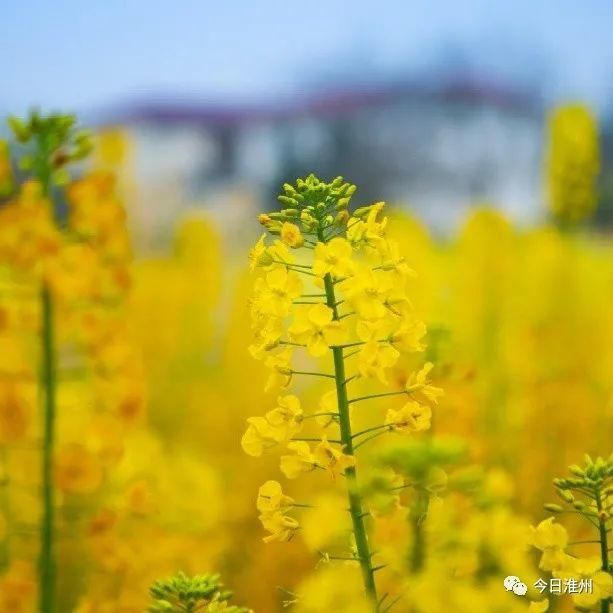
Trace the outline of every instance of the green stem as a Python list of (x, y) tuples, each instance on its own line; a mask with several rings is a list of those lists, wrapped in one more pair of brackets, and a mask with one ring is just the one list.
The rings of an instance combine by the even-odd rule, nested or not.
[[(0, 548), (0, 567), (5, 568), (10, 563), (10, 535), (14, 534), (15, 530), (14, 523), (10, 507), (10, 498), (8, 492), (8, 486), (10, 482), (8, 477), (4, 477), (0, 483), (0, 507), (6, 519), (7, 533), (7, 538), (5, 538)], [(3, 475), (7, 475), (7, 449), (4, 443), (0, 447), (0, 466)]]
[(292, 374), (310, 376), (314, 376), (328, 378), (335, 378), (335, 375), (330, 374), (328, 373), (324, 373), (305, 371), (300, 371), (292, 370)]
[(352, 437), (354, 439), (360, 436), (374, 432), (384, 430), (386, 429), (390, 431), (393, 427), (389, 424), (383, 424), (376, 426), (370, 427), (353, 434)]
[[(347, 481), (347, 487), (349, 506), (353, 529), (365, 590), (373, 605), (373, 611), (377, 609), (377, 594), (372, 562), (372, 554), (369, 546), (361, 497), (359, 492), (357, 474), (355, 466), (346, 468), (345, 474)], [(354, 457), (353, 440), (346, 387), (346, 380), (343, 347), (332, 347), (335, 375), (340, 434), (344, 453)], [(327, 303), (332, 310), (334, 319), (339, 320), (333, 281), (328, 273), (324, 278)], [(323, 241), (323, 236), (318, 237)]]
[(361, 441), (354, 446), (354, 451), (357, 451), (361, 447), (372, 440), (376, 439), (383, 435), (388, 433), (389, 429), (384, 430), (379, 430), (361, 440)]
[[(602, 566), (602, 570), (608, 573), (609, 571), (608, 546), (608, 531), (606, 527), (606, 522), (600, 515), (598, 521), (598, 526), (600, 538), (600, 545)], [(606, 598), (601, 601), (601, 613), (609, 613), (610, 609), (610, 599)], [(597, 508), (600, 514), (603, 509), (602, 501), (600, 491), (596, 491), (596, 500)]]
[[(55, 580), (54, 525), (55, 495), (53, 481), (53, 465), (56, 405), (56, 363), (52, 297), (48, 286), (43, 282), (41, 293), (41, 363), (40, 370), (43, 413), (42, 483), (41, 487), (42, 499), (42, 516), (40, 528), (39, 578), (39, 613), (53, 613), (55, 609)], [(37, 141), (38, 153), (35, 159), (34, 172), (41, 185), (45, 197), (49, 198), (53, 216), (55, 217), (55, 209), (51, 194), (51, 176), (52, 172), (50, 162), (51, 148), (47, 134), (41, 134)]]
[(54, 609), (55, 587), (54, 529), (53, 451), (54, 445), (56, 402), (56, 381), (55, 344), (53, 325), (53, 306), (49, 289), (45, 286), (42, 291), (42, 330), (41, 334), (42, 346), (41, 382), (44, 412), (42, 462), (42, 491), (43, 513), (41, 524), (41, 543), (39, 563), (40, 587), (39, 609), (41, 613), (52, 613)]
[(369, 399), (379, 398), (406, 394), (406, 391), (396, 391), (394, 392), (388, 392), (380, 393), (369, 395), (359, 397), (349, 400), (349, 404), (353, 404), (353, 403)]
[(423, 492), (419, 490), (410, 512), (410, 521), (413, 533), (413, 543), (410, 558), (410, 568), (413, 573), (419, 572), (423, 566), (425, 557), (425, 537), (423, 527), (423, 521), (426, 515), (429, 504), (429, 497)]

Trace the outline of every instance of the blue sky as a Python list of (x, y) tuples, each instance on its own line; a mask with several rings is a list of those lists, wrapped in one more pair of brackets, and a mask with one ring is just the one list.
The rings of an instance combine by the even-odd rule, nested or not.
[(71, 110), (91, 110), (151, 93), (237, 99), (293, 92), (305, 81), (316, 79), (321, 72), (334, 73), (342, 68), (357, 74), (364, 71), (387, 73), (409, 72), (460, 61), (466, 55), (481, 71), (542, 82), (553, 99), (581, 99), (603, 107), (613, 96), (613, 46), (610, 32), (613, 21), (613, 2), (602, 0), (569, 1), (507, 0), (380, 0), (376, 2), (329, 0), (312, 1), (276, 0), (176, 0), (172, 2), (152, 0), (32, 0), (28, 2), (10, 0), (3, 6), (0, 28), (1, 48), (0, 69), (3, 85), (0, 91), (0, 110), (16, 112), (33, 105)]

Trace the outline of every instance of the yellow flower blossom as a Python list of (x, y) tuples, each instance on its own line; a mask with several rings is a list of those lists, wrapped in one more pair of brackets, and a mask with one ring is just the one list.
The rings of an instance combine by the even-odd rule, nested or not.
[(264, 451), (276, 446), (285, 439), (285, 429), (272, 426), (265, 417), (251, 417), (247, 419), (248, 426), (241, 440), (241, 445), (244, 451), (249, 455), (256, 457), (261, 456)]
[(415, 272), (407, 263), (405, 258), (400, 252), (399, 246), (397, 242), (388, 239), (384, 241), (380, 241), (377, 246), (381, 260), (380, 270), (393, 272), (401, 282), (406, 278), (416, 276)]
[(444, 393), (442, 389), (432, 385), (428, 381), (428, 376), (434, 365), (428, 361), (419, 371), (410, 375), (406, 383), (405, 388), (406, 392), (410, 394), (415, 398), (424, 403), (434, 405), (438, 404), (438, 400)]
[(387, 343), (381, 343), (374, 341), (369, 341), (361, 349), (358, 355), (358, 368), (361, 376), (365, 378), (376, 378), (384, 384), (387, 384), (387, 377), (386, 370), (395, 365), (400, 355), (396, 349)]
[(300, 526), (297, 520), (281, 513), (281, 512), (260, 515), (259, 519), (266, 530), (271, 533), (263, 539), (266, 544), (275, 541), (286, 542), (292, 539), (294, 535)]
[(261, 514), (268, 514), (278, 512), (284, 512), (293, 507), (294, 499), (284, 494), (280, 482), (269, 480), (262, 485), (258, 491), (257, 501), (256, 505), (258, 510)]
[(418, 320), (413, 319), (409, 320), (404, 319), (396, 331), (390, 336), (390, 343), (402, 353), (422, 352), (425, 348), (423, 341), (426, 334), (426, 327), (424, 323)]
[(343, 453), (339, 447), (331, 445), (324, 435), (321, 442), (317, 444), (314, 450), (314, 457), (318, 466), (330, 472), (333, 478), (344, 474), (345, 470), (350, 467), (355, 465), (355, 457)]
[(346, 277), (352, 274), (354, 264), (352, 259), (353, 251), (351, 245), (344, 239), (340, 237), (336, 237), (327, 243), (318, 242), (314, 250), (313, 273), (319, 277), (323, 277), (327, 274), (331, 274), (333, 277), (342, 278)]
[(333, 310), (324, 304), (317, 304), (298, 311), (293, 322), (288, 329), (291, 338), (295, 341), (306, 345), (308, 352), (315, 357), (320, 357), (326, 354), (331, 346), (340, 344), (346, 339), (346, 332), (340, 321), (333, 320)]
[(249, 253), (250, 268), (253, 272), (256, 268), (270, 269), (279, 267), (283, 268), (285, 264), (292, 264), (294, 259), (287, 247), (284, 243), (278, 240), (274, 242), (270, 247), (265, 244), (266, 234), (263, 234)]
[(390, 335), (394, 322), (390, 317), (384, 317), (384, 318), (372, 320), (359, 320), (356, 325), (356, 333), (359, 339), (364, 342), (373, 341), (382, 341), (387, 339)]
[(539, 568), (550, 571), (562, 569), (566, 563), (568, 556), (563, 552), (568, 543), (568, 535), (565, 528), (559, 524), (555, 523), (555, 517), (550, 517), (531, 529), (531, 534), (530, 543), (542, 552), (542, 556), (539, 564)]
[(388, 218), (384, 218), (380, 221), (377, 220), (379, 214), (385, 206), (385, 202), (379, 202), (370, 206), (365, 220), (357, 220), (354, 218), (349, 221), (347, 232), (347, 239), (353, 245), (359, 248), (364, 246), (376, 249), (380, 248), (380, 245), (384, 238)]
[(298, 248), (304, 245), (304, 238), (299, 227), (295, 224), (288, 222), (284, 222), (281, 227), (281, 231), (280, 236), (282, 241), (287, 245), (292, 248)]
[(282, 317), (288, 314), (292, 302), (301, 295), (303, 284), (297, 273), (283, 269), (285, 268), (277, 268), (266, 273), (265, 277), (257, 280), (255, 287), (255, 295), (253, 301), (253, 308), (263, 314)]
[(584, 590), (579, 593), (572, 594), (572, 598), (575, 605), (585, 608), (593, 607), (596, 603), (609, 597), (613, 596), (613, 578), (610, 573), (602, 570), (602, 562), (600, 558), (596, 556), (588, 558), (574, 558), (568, 555), (565, 560), (564, 568), (558, 569), (552, 569), (554, 576), (564, 579), (574, 579), (578, 581), (584, 580), (591, 581), (592, 586), (592, 590)]
[(277, 407), (266, 413), (265, 417), (268, 423), (274, 428), (282, 432), (282, 440), (286, 440), (300, 431), (303, 420), (303, 412), (299, 398), (294, 395), (278, 396), (277, 403)]
[(63, 244), (56, 257), (49, 261), (46, 270), (46, 278), (56, 297), (64, 302), (93, 299), (99, 288), (99, 279), (100, 265), (97, 253), (92, 246), (86, 243)]
[(294, 441), (287, 444), (287, 449), (294, 453), (281, 456), (280, 468), (284, 475), (289, 479), (296, 479), (301, 473), (313, 471), (317, 466), (317, 461), (307, 442), (303, 441)]
[(45, 266), (59, 251), (61, 244), (61, 236), (54, 223), (49, 201), (43, 197), (41, 185), (35, 181), (30, 181), (23, 184), (17, 198), (6, 206), (0, 207), (0, 260), (18, 269), (31, 273), (39, 274), (44, 271)]
[(290, 383), (292, 379), (292, 369), (291, 364), (293, 352), (292, 347), (287, 347), (277, 353), (267, 355), (264, 362), (266, 367), (271, 370), (265, 386), (265, 391), (269, 391), (278, 388), (286, 388)]
[(249, 253), (249, 257), (250, 269), (253, 270), (259, 266), (272, 264), (272, 258), (267, 253), (267, 249), (265, 242), (266, 234), (262, 234), (254, 246)]
[(389, 409), (386, 416), (385, 424), (391, 426), (395, 431), (402, 432), (418, 432), (430, 429), (432, 412), (430, 407), (410, 400), (398, 409)]
[(386, 302), (394, 290), (393, 280), (390, 275), (362, 267), (356, 271), (353, 277), (342, 284), (346, 298), (361, 318), (366, 320), (384, 318), (388, 313)]
[(284, 266), (286, 264), (290, 264), (294, 263), (295, 259), (291, 252), (283, 242), (279, 240), (275, 240), (272, 245), (267, 248), (267, 251), (273, 261), (272, 267)]
[(329, 427), (335, 420), (335, 416), (338, 416), (337, 398), (337, 394), (336, 390), (330, 390), (321, 397), (319, 403), (319, 414), (316, 419), (317, 423), (323, 428)]

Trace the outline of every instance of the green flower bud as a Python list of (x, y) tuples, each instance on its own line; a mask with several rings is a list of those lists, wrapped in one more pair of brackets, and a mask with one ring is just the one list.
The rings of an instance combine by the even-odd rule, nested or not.
[(349, 213), (345, 210), (341, 211), (339, 211), (334, 219), (334, 223), (338, 225), (346, 225), (350, 218), (350, 217)]
[(282, 195), (277, 196), (278, 201), (290, 207), (294, 208), (298, 206), (298, 203), (295, 198)]
[(296, 193), (296, 191), (292, 185), (287, 183), (283, 183), (282, 189), (286, 192), (287, 195), (292, 196)]
[(564, 510), (562, 506), (557, 504), (551, 503), (546, 503), (548, 504), (544, 504), (544, 509), (550, 512), (555, 513), (562, 513)]
[(342, 198), (337, 201), (336, 208), (339, 210), (344, 209), (348, 207), (350, 200), (350, 198), (345, 197), (347, 198)]
[(366, 206), (364, 207), (360, 207), (356, 209), (353, 213), (353, 216), (357, 218), (361, 219), (365, 218), (368, 214), (370, 210), (370, 206)]
[(569, 471), (573, 474), (580, 477), (584, 477), (585, 476), (585, 472), (582, 468), (577, 465), (572, 465), (569, 467)]
[(556, 492), (560, 498), (569, 503), (573, 503), (575, 499), (573, 494), (566, 490), (557, 490)]

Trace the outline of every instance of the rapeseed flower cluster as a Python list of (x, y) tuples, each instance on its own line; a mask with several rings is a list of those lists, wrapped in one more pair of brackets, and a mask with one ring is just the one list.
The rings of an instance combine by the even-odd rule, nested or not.
[[(352, 536), (345, 544), (344, 558), (360, 563), (365, 591), (376, 605), (374, 549), (370, 546), (366, 519), (369, 514), (359, 488), (357, 449), (385, 433), (412, 435), (429, 429), (433, 408), (443, 392), (429, 381), (430, 363), (405, 376), (406, 383), (399, 389), (390, 382), (389, 371), (399, 363), (402, 355), (424, 352), (426, 327), (415, 315), (405, 284), (414, 274), (394, 242), (386, 237), (387, 220), (383, 215), (383, 202), (349, 211), (349, 204), (356, 187), (338, 178), (328, 184), (311, 175), (294, 186), (286, 184), (279, 200), (286, 208), (260, 217), (260, 222), (266, 229), (249, 256), (256, 277), (250, 311), (256, 340), (249, 349), (254, 357), (263, 361), (269, 372), (265, 388), (278, 394), (276, 404), (262, 416), (250, 417), (241, 443), (246, 453), (256, 457), (277, 448), (281, 451), (280, 470), (290, 481), (308, 473), (326, 472), (334, 483), (342, 483), (347, 494)], [(284, 494), (278, 481), (269, 481), (260, 488), (257, 505), (264, 528), (270, 533), (264, 540), (290, 540), (302, 527), (293, 513), (299, 505)], [(383, 420), (358, 431), (352, 412), (365, 410), (358, 403), (386, 396), (396, 396), (403, 400), (389, 409)], [(331, 382), (315, 406), (307, 406), (288, 389), (304, 376)], [(393, 388), (389, 391), (359, 395), (357, 385), (369, 381)]]
[(232, 593), (224, 588), (220, 582), (218, 575), (200, 575), (193, 577), (189, 577), (180, 572), (168, 579), (155, 581), (149, 590), (154, 602), (149, 608), (150, 613), (193, 613), (200, 611), (211, 613), (250, 613), (246, 608), (235, 606), (228, 604), (232, 597)]
[[(40, 516), (31, 519), (40, 526), (39, 589), (39, 611), (57, 611), (56, 589), (58, 509), (77, 505), (80, 498), (98, 492), (123, 453), (125, 430), (143, 417), (144, 391), (138, 351), (131, 345), (123, 313), (130, 281), (131, 248), (125, 221), (125, 213), (112, 174), (86, 170), (78, 180), (71, 180), (69, 166), (83, 162), (93, 146), (89, 135), (76, 129), (72, 116), (32, 114), (27, 120), (11, 119), (11, 126), (19, 144), (14, 151), (21, 178), (11, 180), (13, 188), (0, 208), (0, 257), (3, 284), (0, 311), (9, 314), (0, 333), (2, 341), (18, 361), (0, 373), (0, 409), (4, 423), (2, 439), (17, 449), (36, 436), (42, 439), (40, 471), (33, 484), (40, 489)], [(41, 424), (34, 420), (38, 401), (44, 406)], [(67, 420), (62, 411), (73, 402), (78, 406)], [(11, 523), (28, 518), (11, 516)]]
[(597, 181), (600, 168), (600, 157), (597, 121), (590, 109), (580, 104), (559, 106), (549, 116), (549, 140), (546, 154), (547, 188), (548, 203), (553, 217), (563, 225), (575, 224), (590, 217), (596, 208), (597, 200)]
[[(589, 584), (590, 589), (576, 589), (571, 592), (571, 597), (576, 608), (582, 611), (596, 610), (607, 613), (613, 598), (613, 565), (611, 561), (610, 534), (612, 525), (613, 497), (613, 457), (606, 459), (598, 456), (595, 460), (586, 455), (584, 466), (574, 465), (569, 467), (572, 477), (554, 479), (555, 490), (567, 507), (552, 503), (545, 504), (545, 509), (554, 514), (531, 529), (531, 545), (541, 552), (539, 567), (560, 581)], [(572, 541), (565, 527), (556, 521), (556, 516), (567, 513), (581, 516), (589, 525), (591, 538)], [(579, 555), (580, 550), (585, 550), (584, 555)]]

